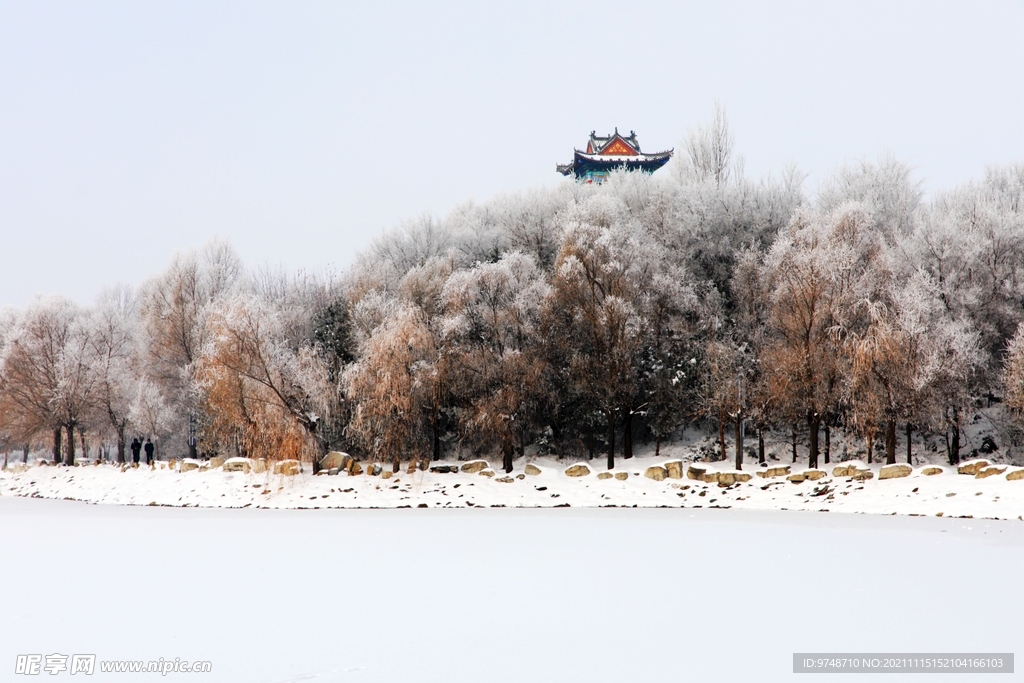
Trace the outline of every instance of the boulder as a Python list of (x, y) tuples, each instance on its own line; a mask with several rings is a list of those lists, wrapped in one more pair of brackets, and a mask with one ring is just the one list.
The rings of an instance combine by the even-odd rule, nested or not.
[(483, 460), (474, 460), (466, 463), (462, 465), (461, 470), (464, 473), (477, 473), (489, 467), (487, 462)]
[(912, 467), (907, 464), (893, 464), (883, 466), (879, 473), (879, 480), (887, 479), (908, 477), (912, 472)]
[(960, 464), (958, 468), (958, 474), (975, 476), (983, 469), (989, 466), (991, 463), (983, 459), (979, 459)]
[(785, 478), (789, 481), (796, 484), (801, 483), (806, 480), (805, 475), (801, 473), (796, 473), (788, 476)]
[(721, 479), (722, 473), (716, 472), (707, 472), (702, 476), (702, 481), (709, 483), (718, 483)]
[(521, 473), (519, 474), (517, 474), (515, 478), (518, 480), (524, 480), (526, 475)]
[(444, 474), (449, 473), (458, 472), (458, 465), (449, 465), (442, 464), (429, 467), (429, 471), (433, 473)]
[(613, 473), (605, 471), (606, 472), (601, 472), (596, 475), (599, 480), (605, 480), (613, 478)]
[(691, 464), (687, 470), (687, 478), (694, 480), (703, 481), (703, 478), (707, 471), (707, 468)]
[(667, 470), (668, 478), (675, 479), (683, 479), (683, 466), (681, 460), (674, 460), (663, 463), (663, 467)]
[(736, 473), (732, 472), (722, 472), (717, 474), (717, 482), (720, 487), (725, 487), (730, 486), (736, 483)]
[(854, 473), (851, 476), (853, 480), (859, 481), (863, 481), (871, 479), (875, 476), (872, 471), (865, 469), (855, 469)]
[(172, 459), (168, 461), (168, 468), (169, 470), (173, 470), (177, 469), (177, 465), (178, 463), (177, 459)]
[(1005, 472), (1007, 468), (1005, 466), (1001, 467), (995, 466), (991, 466), (980, 470), (975, 476), (977, 479), (981, 479), (996, 475), (1001, 474)]
[(368, 464), (366, 468), (366, 472), (367, 476), (380, 476), (383, 472), (381, 465), (377, 464)]
[(1006, 474), (1006, 479), (1010, 481), (1019, 480), (1024, 480), (1024, 469), (1018, 469), (1010, 472)]
[(263, 473), (267, 471), (267, 461), (263, 458), (259, 458), (254, 462), (253, 467), (253, 473)]
[(653, 466), (647, 468), (644, 473), (645, 477), (658, 481), (662, 481), (668, 477), (668, 471), (666, 468), (659, 466)]
[(199, 469), (201, 462), (195, 459), (187, 458), (182, 460), (179, 470), (181, 472), (186, 472)]
[(757, 475), (763, 478), (773, 478), (782, 476), (786, 476), (790, 474), (790, 465), (774, 465), (776, 466), (771, 466), (763, 470), (758, 470)]
[(478, 475), (488, 477), (493, 477), (495, 476), (495, 472), (493, 470), (489, 469), (484, 469), (479, 472)]
[(214, 469), (222, 467), (225, 461), (225, 458), (215, 456), (210, 458), (209, 463), (209, 468)]
[(833, 476), (838, 477), (851, 477), (857, 469), (856, 465), (841, 465), (833, 468)]
[(541, 475), (542, 470), (538, 467), (531, 463), (526, 465), (524, 469), (525, 474), (533, 476)]
[(223, 470), (226, 472), (238, 472), (249, 473), (251, 469), (251, 463), (248, 458), (238, 457), (233, 457), (224, 461), (223, 466)]
[(814, 469), (806, 470), (802, 473), (807, 480), (815, 481), (820, 479), (826, 476), (826, 471)]
[(348, 472), (349, 476), (358, 476), (363, 474), (363, 469), (361, 465), (357, 462), (353, 461), (350, 466)]
[(504, 477), (499, 477), (495, 479), (495, 481), (503, 483), (514, 483), (515, 479), (511, 477), (507, 476), (502, 476)]
[(629, 476), (629, 472), (616, 472), (613, 477), (617, 480), (623, 481), (627, 480)]
[(343, 452), (333, 451), (326, 454), (321, 460), (319, 464), (320, 469), (325, 470), (337, 469), (340, 470), (346, 470), (353, 457)]
[(922, 469), (921, 474), (925, 476), (931, 476), (938, 475), (943, 473), (943, 469), (940, 467), (930, 466)]
[(382, 472), (381, 477), (384, 480), (386, 480), (391, 479), (394, 473), (390, 470), (386, 470)]
[(578, 463), (566, 469), (565, 472), (566, 476), (573, 477), (581, 477), (589, 475), (591, 472), (589, 466), (584, 463)]
[(290, 459), (275, 462), (273, 466), (273, 474), (288, 476), (294, 476), (299, 474), (300, 468), (300, 464), (298, 460)]

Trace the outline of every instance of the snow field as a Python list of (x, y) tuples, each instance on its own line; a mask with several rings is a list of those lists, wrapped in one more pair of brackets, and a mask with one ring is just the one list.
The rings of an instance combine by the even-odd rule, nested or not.
[[(212, 468), (182, 472), (144, 467), (122, 471), (117, 466), (40, 467), (0, 472), (0, 495), (67, 499), (106, 504), (196, 507), (314, 508), (483, 507), (641, 507), (730, 508), (750, 510), (785, 510), (1015, 519), (1024, 518), (1024, 480), (1006, 479), (1023, 468), (999, 465), (1000, 473), (980, 479), (957, 473), (956, 468), (940, 467), (942, 473), (928, 476), (922, 473), (935, 465), (914, 468), (908, 477), (880, 479), (882, 464), (867, 465), (858, 461), (823, 466), (819, 479), (794, 482), (783, 476), (764, 478), (757, 476), (725, 487), (687, 477), (656, 481), (643, 474), (670, 461), (647, 456), (622, 462), (617, 474), (628, 473), (626, 480), (603, 476), (595, 461), (586, 465), (587, 475), (572, 477), (564, 473), (580, 470), (575, 464), (542, 459), (517, 463), (511, 475), (487, 469), (482, 473), (418, 471), (412, 474), (403, 471), (388, 479), (367, 474), (323, 476), (233, 472)], [(848, 467), (873, 474), (866, 480), (832, 475), (835, 467)], [(726, 463), (700, 463), (696, 465), (714, 475)], [(443, 463), (431, 468), (457, 470), (461, 463)], [(744, 474), (756, 475), (757, 466), (746, 466)], [(791, 470), (794, 475), (809, 471), (797, 465)], [(677, 474), (689, 467), (683, 464), (674, 468)], [(786, 467), (772, 462), (772, 468)]]

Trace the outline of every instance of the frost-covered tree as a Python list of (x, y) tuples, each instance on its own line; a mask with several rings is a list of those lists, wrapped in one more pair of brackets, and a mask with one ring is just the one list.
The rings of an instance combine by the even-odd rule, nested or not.
[(481, 263), (468, 270), (455, 271), (446, 281), (442, 294), (446, 313), (442, 329), (449, 374), (459, 411), (462, 432), (486, 449), (489, 444), (500, 444), (504, 471), (511, 472), (517, 441), (520, 455), (535, 412), (539, 405), (538, 394), (545, 370), (540, 341), (542, 307), (551, 290), (533, 256), (511, 251), (495, 263)]
[(54, 462), (75, 463), (75, 435), (88, 417), (97, 386), (93, 349), (86, 317), (82, 309), (67, 299), (54, 297), (37, 301), (19, 316), (17, 321), (9, 331), (4, 344), (2, 362), (3, 392), (18, 432), (26, 438), (48, 432), (52, 433)]
[(140, 311), (146, 336), (146, 373), (163, 394), (162, 402), (175, 408), (187, 422), (189, 456), (197, 457), (198, 449), (195, 433), (204, 416), (198, 410), (201, 398), (196, 376), (197, 362), (208, 339), (207, 319), (214, 304), (233, 290), (243, 273), (242, 264), (230, 246), (222, 242), (212, 242), (201, 250), (178, 254), (165, 272), (145, 284), (140, 293)]
[(101, 293), (89, 322), (91, 329), (90, 339), (95, 360), (94, 370), (97, 374), (95, 405), (99, 424), (106, 423), (106, 428), (116, 441), (118, 463), (125, 463), (126, 438), (131, 422), (131, 410), (137, 396), (140, 379), (139, 342), (139, 321), (136, 295), (129, 287), (119, 286)]

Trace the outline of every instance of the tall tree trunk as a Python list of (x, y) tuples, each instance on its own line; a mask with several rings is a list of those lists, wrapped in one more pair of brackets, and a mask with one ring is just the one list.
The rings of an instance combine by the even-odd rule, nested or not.
[(765, 451), (764, 436), (764, 432), (763, 428), (759, 427), (758, 430), (758, 452), (759, 464), (765, 464)]
[(436, 461), (440, 460), (441, 455), (440, 426), (439, 411), (435, 410), (433, 415), (432, 424), (432, 443), (433, 451), (432, 460)]
[(513, 462), (515, 450), (512, 434), (507, 434), (505, 438), (502, 439), (503, 468), (506, 473), (511, 473), (513, 470)]
[(896, 460), (895, 449), (896, 451), (896, 423), (895, 419), (889, 419), (886, 424), (886, 464), (888, 465), (895, 464)]
[(75, 443), (74, 434), (75, 424), (68, 424), (66, 428), (67, 430), (67, 459), (66, 464), (69, 466), (74, 466), (75, 462)]
[(656, 458), (660, 456), (660, 447), (662, 438), (660, 434), (656, 434), (656, 452), (655, 454)]
[(633, 458), (633, 442), (632, 438), (633, 426), (633, 417), (632, 410), (627, 406), (624, 412), (623, 435), (624, 439), (623, 458), (628, 459)]
[(875, 433), (872, 431), (867, 435), (868, 464), (871, 464), (873, 462), (874, 442)]
[(58, 427), (54, 430), (53, 445), (53, 461), (55, 465), (61, 464), (63, 462), (62, 449), (62, 435), (63, 437), (62, 427)]
[(797, 458), (797, 427), (795, 423), (792, 425), (791, 436), (792, 458), (792, 462), (796, 464)]
[(735, 470), (742, 470), (743, 456), (743, 425), (742, 414), (737, 413), (736, 419), (735, 436)]
[(907, 464), (912, 464), (912, 433), (913, 429), (911, 423), (908, 422), (906, 425), (906, 439), (907, 443), (906, 448), (907, 460)]
[(608, 432), (607, 437), (608, 441), (607, 448), (607, 466), (608, 470), (614, 469), (614, 455), (615, 433), (615, 418), (614, 411), (607, 411), (607, 428)]
[(951, 461), (952, 466), (960, 463), (961, 434), (959, 424), (955, 421), (952, 427)]
[(812, 410), (808, 412), (807, 418), (809, 429), (809, 457), (808, 466), (813, 469), (818, 468), (819, 444), (819, 436), (821, 420), (820, 414)]
[(720, 412), (719, 417), (719, 445), (720, 449), (719, 460), (723, 461), (727, 459), (726, 445), (725, 440), (725, 423), (724, 414)]
[(28, 444), (23, 445), (23, 464), (27, 464), (27, 461), (29, 453), (30, 448)]
[(126, 430), (125, 426), (121, 426), (118, 430), (117, 434), (118, 438), (117, 445), (117, 463), (121, 464), (125, 463), (126, 441), (125, 434)]
[(824, 423), (824, 462), (826, 465), (830, 464), (830, 453), (831, 449), (830, 438), (830, 427), (827, 419)]

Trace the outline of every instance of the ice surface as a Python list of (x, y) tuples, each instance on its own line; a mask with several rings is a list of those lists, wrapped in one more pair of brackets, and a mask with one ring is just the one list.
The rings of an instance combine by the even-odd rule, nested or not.
[[(1024, 592), (1017, 589), (1024, 564), (1024, 523), (1015, 521), (704, 509), (231, 510), (112, 506), (0, 496), (0, 571), (5, 580), (0, 625), (0, 666), (13, 667), (16, 653), (96, 653), (99, 659), (209, 658), (215, 667), (203, 680), (246, 683), (381, 681), (507, 682), (538, 681), (622, 682), (790, 681), (793, 651), (1023, 651)], [(97, 675), (90, 680), (128, 681), (124, 674)], [(871, 681), (906, 681), (905, 677), (874, 676)]]

